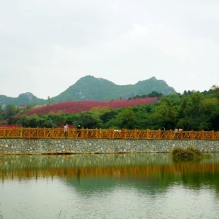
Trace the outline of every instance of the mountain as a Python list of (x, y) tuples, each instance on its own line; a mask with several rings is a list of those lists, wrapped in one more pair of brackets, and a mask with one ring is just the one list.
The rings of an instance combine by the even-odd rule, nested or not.
[(70, 86), (69, 88), (57, 96), (52, 98), (53, 102), (58, 102), (84, 100), (108, 100), (122, 98), (127, 98), (132, 97), (137, 95), (141, 95), (151, 93), (152, 91), (156, 91), (165, 95), (167, 95), (175, 91), (173, 88), (168, 86), (164, 80), (158, 80), (154, 77), (144, 81), (140, 81), (134, 85), (117, 85), (105, 79), (100, 78), (96, 78), (92, 76), (85, 76), (77, 81), (74, 85)]
[[(158, 80), (154, 77), (147, 80), (140, 81), (133, 85), (117, 85), (105, 79), (100, 78), (96, 78), (92, 76), (85, 76), (80, 79), (74, 84), (64, 91), (57, 96), (51, 98), (49, 101), (53, 103), (64, 102), (69, 101), (92, 100), (108, 100), (122, 98), (127, 98), (132, 97), (138, 95), (142, 95), (151, 93), (153, 91), (167, 95), (176, 91), (173, 88), (168, 86), (164, 80)], [(2, 95), (0, 95), (0, 104), (5, 105), (9, 104), (13, 104), (18, 106), (32, 104), (44, 104), (48, 103), (48, 100), (40, 99), (35, 96), (31, 93), (27, 92), (28, 93), (20, 94), (17, 98), (13, 98)]]
[(8, 97), (4, 95), (0, 95), (0, 105), (1, 103), (3, 107), (9, 104), (17, 105), (18, 106), (34, 104), (33, 105), (39, 104), (39, 105), (47, 103), (47, 100), (42, 99), (38, 98), (31, 93), (29, 92), (21, 94), (16, 98), (10, 97)]

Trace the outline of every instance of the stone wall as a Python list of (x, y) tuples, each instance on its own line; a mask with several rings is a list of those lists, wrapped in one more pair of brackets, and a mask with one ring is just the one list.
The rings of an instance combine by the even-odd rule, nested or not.
[(31, 139), (0, 139), (0, 155), (5, 154), (62, 154), (93, 153), (98, 153), (102, 154), (109, 153), (158, 153), (156, 152), (165, 153), (170, 152), (175, 147), (179, 147), (183, 148), (190, 147), (194, 147), (204, 152), (217, 153), (219, 152), (219, 141), (205, 140), (122, 140), (116, 139), (112, 140), (104, 139), (63, 139), (39, 139), (35, 140)]

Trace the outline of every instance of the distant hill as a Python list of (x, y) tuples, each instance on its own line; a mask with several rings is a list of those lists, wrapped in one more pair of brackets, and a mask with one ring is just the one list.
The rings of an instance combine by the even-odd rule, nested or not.
[[(92, 100), (98, 101), (99, 100), (109, 100), (121, 98), (127, 98), (132, 97), (138, 95), (142, 95), (151, 93), (153, 91), (167, 95), (176, 91), (173, 88), (167, 85), (165, 81), (161, 80), (158, 80), (154, 77), (147, 80), (141, 81), (133, 85), (117, 85), (105, 79), (100, 78), (96, 78), (92, 76), (85, 76), (80, 79), (74, 84), (64, 91), (57, 96), (51, 98), (49, 103), (57, 103), (69, 101)], [(18, 106), (25, 105), (34, 104), (34, 105), (38, 104), (40, 105), (48, 103), (48, 100), (40, 99), (35, 96), (31, 93), (27, 92), (28, 93), (20, 94), (17, 98), (13, 98), (2, 95), (0, 95), (0, 104), (4, 105), (13, 104)]]
[(3, 107), (9, 104), (18, 105), (16, 106), (28, 105), (32, 104), (35, 105), (39, 104), (40, 105), (45, 104), (49, 101), (42, 99), (38, 98), (31, 93), (29, 92), (21, 94), (17, 97), (18, 98), (8, 97), (4, 95), (0, 95), (0, 105), (1, 103)]
[(74, 85), (71, 86), (66, 90), (57, 96), (51, 99), (55, 102), (61, 102), (74, 100), (108, 100), (122, 98), (127, 98), (132, 97), (137, 95), (141, 95), (151, 93), (152, 91), (156, 91), (165, 95), (167, 95), (175, 91), (173, 88), (168, 86), (164, 80), (158, 80), (154, 77), (144, 81), (140, 81), (134, 85), (117, 85), (105, 79), (100, 78), (96, 78), (92, 76), (85, 76), (77, 81)]

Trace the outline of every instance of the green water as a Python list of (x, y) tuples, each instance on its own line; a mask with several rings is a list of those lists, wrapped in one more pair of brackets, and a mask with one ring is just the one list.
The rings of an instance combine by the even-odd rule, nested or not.
[(37, 218), (41, 219), (84, 218), (119, 218), (156, 218), (174, 218), (178, 219), (195, 218), (219, 218), (219, 154), (212, 154), (211, 158), (194, 162), (174, 163), (169, 154), (131, 154), (129, 155), (97, 155), (45, 156), (0, 156), (0, 219), (27, 219)]

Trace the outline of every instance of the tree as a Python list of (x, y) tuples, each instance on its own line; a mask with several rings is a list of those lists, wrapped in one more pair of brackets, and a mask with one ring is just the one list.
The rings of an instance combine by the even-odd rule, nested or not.
[(179, 119), (179, 121), (177, 123), (176, 127), (182, 128), (184, 130), (192, 130), (191, 126), (192, 128), (191, 119), (186, 117), (187, 118), (183, 118)]
[(179, 109), (179, 117), (181, 118), (185, 116), (187, 107), (189, 106), (189, 100), (188, 96), (186, 96), (182, 99)]
[(82, 127), (92, 129), (96, 128), (100, 128), (101, 126), (101, 120), (96, 116), (88, 112), (83, 112), (80, 117), (80, 124), (82, 124)]
[(201, 113), (202, 115), (203, 111), (203, 103), (201, 94), (198, 92), (193, 93), (190, 97), (191, 97), (191, 102), (190, 115), (194, 117), (199, 117)]
[(2, 104), (0, 104), (0, 120), (3, 120), (3, 113)]
[(21, 124), (21, 126), (25, 127), (29, 127), (29, 121), (27, 116), (24, 116), (20, 118), (17, 122), (20, 124)]
[(38, 115), (34, 114), (34, 115), (29, 116), (28, 120), (29, 124), (30, 125), (28, 126), (33, 128), (38, 126), (40, 118)]
[(178, 107), (174, 107), (168, 98), (165, 97), (161, 99), (161, 104), (157, 107), (156, 107), (154, 112), (152, 113), (151, 118), (152, 121), (151, 121), (155, 126), (155, 127), (159, 128), (163, 126), (167, 129), (174, 129), (176, 125), (176, 121), (178, 113), (177, 108)]
[(77, 126), (80, 122), (80, 115), (78, 114), (68, 114), (66, 115), (65, 116), (65, 120), (67, 124), (71, 124), (75, 127), (77, 127)]
[(106, 123), (114, 118), (116, 118), (114, 117), (118, 114), (117, 113), (115, 110), (111, 110), (106, 112), (101, 115), (100, 114), (100, 119), (101, 119), (103, 124), (107, 124)]
[(5, 113), (5, 117), (8, 118), (10, 118), (17, 114), (18, 111), (16, 106), (12, 104), (8, 104), (6, 107)]
[(135, 117), (134, 112), (132, 108), (128, 107), (129, 108), (126, 108), (121, 112), (117, 115), (117, 120), (119, 121), (120, 125), (121, 129), (122, 128), (134, 129), (135, 127)]
[(49, 117), (47, 118), (51, 119), (51, 120), (55, 125), (56, 126), (58, 127), (63, 124), (67, 122), (66, 121), (64, 115), (60, 114), (55, 114), (53, 113), (47, 116)]
[(213, 85), (212, 88), (217, 99), (219, 102), (219, 87), (215, 85)]

